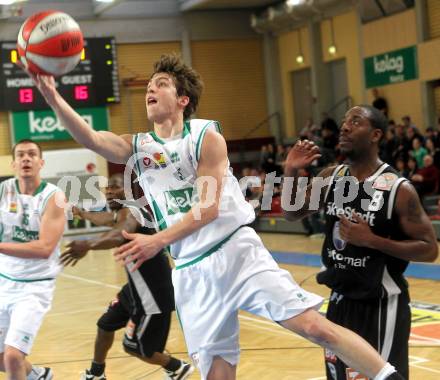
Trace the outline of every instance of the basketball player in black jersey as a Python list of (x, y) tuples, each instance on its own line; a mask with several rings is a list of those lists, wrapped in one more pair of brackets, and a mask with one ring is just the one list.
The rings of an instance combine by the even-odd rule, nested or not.
[[(323, 208), (326, 220), (325, 239), (322, 251), (323, 270), (317, 275), (317, 281), (328, 286), (331, 292), (327, 314), (328, 319), (352, 330), (363, 337), (378, 350), (382, 357), (393, 365), (405, 379), (409, 379), (408, 362), (408, 341), (410, 330), (410, 316), (408, 285), (403, 274), (410, 261), (434, 261), (438, 255), (437, 242), (433, 228), (421, 205), (418, 195), (412, 185), (393, 168), (378, 158), (379, 142), (385, 133), (387, 121), (383, 114), (373, 107), (363, 105), (354, 107), (347, 112), (340, 131), (340, 149), (347, 159), (347, 164), (325, 169), (317, 176), (322, 178), (301, 190), (298, 179), (298, 170), (305, 168), (320, 156), (318, 147), (308, 140), (295, 143), (286, 160), (285, 177), (295, 177), (290, 202), (294, 203), (297, 190), (306, 192), (304, 206), (296, 211), (284, 211), (287, 220), (296, 220)], [(325, 356), (327, 380), (367, 379), (346, 366), (335, 354), (326, 349)]]
[[(100, 318), (97, 323), (98, 329), (95, 341), (94, 357), (90, 368), (81, 375), (81, 380), (105, 380), (105, 361), (114, 339), (115, 331), (125, 327), (126, 331), (124, 336), (123, 345), (126, 352), (148, 363), (163, 366), (168, 380), (184, 380), (195, 370), (190, 364), (163, 353), (168, 335), (171, 321), (171, 313), (174, 309), (174, 302), (173, 289), (171, 281), (171, 270), (167, 256), (163, 252), (154, 258), (143, 263), (141, 267), (135, 272), (129, 272), (128, 281), (117, 295), (117, 299), (111, 302), (107, 310)], [(108, 249), (120, 246), (125, 240), (122, 235), (122, 230), (140, 233), (151, 234), (155, 232), (152, 228), (142, 227), (132, 213), (140, 210), (129, 210), (116, 200), (124, 200), (123, 175), (117, 174), (110, 177), (106, 193), (106, 198), (111, 212), (99, 212), (93, 213), (76, 211), (76, 213), (98, 225), (110, 225), (113, 229), (96, 238), (88, 240), (77, 240), (70, 242), (61, 256), (61, 260), (64, 265), (75, 265), (77, 261), (86, 255), (89, 250)]]

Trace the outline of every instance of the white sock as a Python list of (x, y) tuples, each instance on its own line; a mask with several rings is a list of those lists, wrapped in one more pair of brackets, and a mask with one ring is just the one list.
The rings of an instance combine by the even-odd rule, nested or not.
[(384, 380), (390, 375), (395, 372), (396, 372), (395, 368), (390, 363), (386, 363), (385, 365), (375, 377), (374, 380)]
[(39, 376), (43, 373), (45, 369), (41, 367), (35, 366), (33, 364), (31, 371), (27, 377), (27, 380), (37, 380)]

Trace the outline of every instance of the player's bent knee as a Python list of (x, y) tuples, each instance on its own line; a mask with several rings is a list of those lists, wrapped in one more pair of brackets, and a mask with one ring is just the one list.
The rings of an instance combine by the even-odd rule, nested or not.
[(3, 358), (3, 364), (5, 369), (7, 368), (8, 370), (13, 372), (20, 368), (24, 365), (25, 357), (25, 356), (22, 352), (17, 349), (11, 347), (7, 347), (5, 350)]

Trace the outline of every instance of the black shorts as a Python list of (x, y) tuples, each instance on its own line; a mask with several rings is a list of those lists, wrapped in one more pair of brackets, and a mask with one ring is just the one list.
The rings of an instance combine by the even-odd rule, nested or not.
[[(355, 332), (369, 342), (381, 355), (386, 361), (390, 362), (405, 379), (409, 379), (408, 360), (408, 341), (410, 332), (411, 318), (409, 293), (406, 291), (401, 294), (382, 299), (354, 300), (343, 297), (333, 292), (330, 298), (327, 314), (328, 319)], [(344, 380), (353, 379), (350, 375), (350, 369), (330, 351), (326, 349), (325, 354), (327, 380)]]
[[(111, 302), (107, 310), (99, 319), (97, 323), (98, 327), (104, 331), (111, 332), (118, 330), (122, 328), (127, 328), (124, 335), (123, 346), (128, 352), (145, 357), (150, 357), (156, 352), (163, 352), (167, 340), (171, 322), (171, 312), (169, 311), (160, 314), (146, 315), (145, 313), (136, 311), (133, 302), (130, 291), (129, 286), (125, 285), (118, 294), (116, 299)], [(140, 304), (137, 310), (143, 310)]]

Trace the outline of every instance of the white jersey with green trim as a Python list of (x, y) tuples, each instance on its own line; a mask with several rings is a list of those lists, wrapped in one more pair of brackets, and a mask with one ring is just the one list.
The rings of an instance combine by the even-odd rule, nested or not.
[[(134, 164), (140, 184), (150, 205), (159, 228), (162, 230), (180, 221), (197, 200), (197, 194), (195, 183), (197, 179), (197, 170), (203, 139), (207, 130), (211, 129), (220, 132), (218, 122), (210, 120), (194, 119), (184, 123), (184, 128), (181, 136), (169, 139), (161, 139), (153, 132), (136, 134), (133, 138)], [(179, 262), (175, 264), (182, 265), (199, 257), (214, 247), (241, 226), (251, 223), (256, 217), (253, 208), (244, 198), (237, 180), (232, 174), (232, 170), (228, 168), (227, 174), (225, 174), (218, 218), (185, 238), (172, 244), (170, 250), (171, 256)]]
[[(57, 186), (43, 181), (33, 195), (21, 194), (18, 185), (17, 179), (13, 178), (0, 183), (0, 241), (4, 242), (23, 243), (38, 240), (41, 221), (47, 202), (57, 191), (61, 191)], [(37, 259), (19, 258), (0, 253), (0, 277), (18, 281), (22, 281), (43, 280), (53, 278), (60, 272), (61, 268), (59, 261), (60, 248), (59, 243), (48, 259)]]

